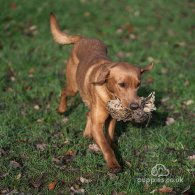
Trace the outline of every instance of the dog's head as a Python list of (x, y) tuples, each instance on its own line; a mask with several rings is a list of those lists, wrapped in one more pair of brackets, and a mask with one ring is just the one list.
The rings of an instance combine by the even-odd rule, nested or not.
[(141, 75), (145, 72), (150, 70), (153, 68), (153, 64), (149, 64), (144, 68), (140, 68), (133, 65), (131, 65), (127, 63), (116, 63), (108, 66), (104, 65), (99, 71), (98, 77), (97, 77), (95, 82), (92, 82), (97, 85), (101, 85), (105, 84), (107, 91), (115, 97), (120, 99), (124, 107), (129, 107), (133, 110), (135, 110), (139, 108), (141, 101), (140, 103), (140, 99), (137, 95), (137, 92), (140, 86), (141, 82)]

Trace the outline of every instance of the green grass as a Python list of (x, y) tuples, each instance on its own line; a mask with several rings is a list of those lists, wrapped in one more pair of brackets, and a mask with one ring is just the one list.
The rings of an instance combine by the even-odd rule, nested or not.
[[(194, 104), (185, 105), (184, 101), (193, 100), (195, 92), (194, 68), (195, 50), (193, 42), (194, 24), (194, 12), (195, 6), (192, 1), (164, 0), (143, 1), (139, 0), (107, 1), (102, 0), (98, 1), (78, 0), (68, 1), (32, 1), (20, 0), (12, 1), (8, 0), (1, 3), (0, 26), (0, 138), (0, 193), (6, 189), (32, 194), (70, 194), (70, 187), (79, 188), (84, 188), (86, 193), (91, 195), (102, 194), (108, 195), (114, 192), (126, 192), (126, 194), (148, 194), (155, 189), (160, 188), (164, 185), (172, 187), (175, 194), (180, 194), (185, 188), (190, 186), (191, 193), (194, 189), (194, 161), (187, 159), (195, 151)], [(110, 57), (116, 61), (125, 61), (136, 64), (141, 67), (153, 60), (156, 66), (151, 73), (145, 74), (140, 94), (146, 96), (152, 91), (156, 91), (158, 109), (154, 115), (148, 128), (136, 125), (119, 123), (117, 129), (119, 139), (117, 155), (123, 166), (123, 172), (111, 179), (107, 172), (104, 161), (101, 154), (93, 154), (88, 151), (88, 145), (92, 142), (81, 137), (85, 124), (85, 114), (87, 110), (79, 97), (69, 99), (68, 122), (62, 122), (65, 116), (61, 116), (56, 113), (59, 98), (59, 94), (64, 82), (64, 62), (68, 57), (71, 47), (67, 46), (61, 47), (54, 43), (50, 34), (48, 19), (50, 11), (55, 13), (61, 25), (72, 34), (78, 34), (101, 39), (108, 45)], [(169, 178), (183, 177), (183, 182), (161, 183), (155, 182), (147, 186), (142, 182), (138, 182), (138, 178), (156, 178), (151, 175), (151, 168), (160, 163), (170, 170)], [(55, 180), (58, 181), (55, 190), (49, 192), (48, 184)], [(79, 182), (80, 175), (93, 181), (88, 184), (83, 184)], [(167, 117), (173, 117), (176, 121), (171, 125), (166, 127), (165, 122)], [(17, 161), (22, 166), (17, 168), (10, 167), (10, 161)], [(65, 152), (70, 150), (78, 153), (70, 159)], [(58, 167), (51, 158), (64, 159)], [(39, 143), (47, 145), (41, 151), (36, 148)], [(161, 103), (161, 99), (166, 97), (170, 98), (165, 103)], [(29, 28), (35, 25), (37, 33)], [(36, 187), (33, 182), (37, 182), (40, 186)], [(122, 51), (122, 58), (117, 57)], [(33, 76), (29, 75), (30, 68)], [(131, 162), (129, 166), (125, 161)], [(35, 109), (38, 104), (40, 109)], [(153, 82), (148, 84), (149, 79)]]

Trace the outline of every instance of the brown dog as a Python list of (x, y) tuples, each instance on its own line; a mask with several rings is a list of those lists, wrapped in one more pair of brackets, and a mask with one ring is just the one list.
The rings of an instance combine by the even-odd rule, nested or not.
[[(141, 81), (141, 74), (146, 71), (151, 70), (153, 66), (152, 64), (144, 68), (139, 68), (127, 63), (119, 62), (112, 62), (107, 55), (107, 49), (105, 44), (98, 40), (86, 38), (81, 36), (71, 36), (61, 31), (57, 23), (55, 16), (51, 13), (50, 22), (51, 31), (55, 41), (60, 44), (74, 44), (66, 69), (66, 87), (62, 90), (60, 102), (58, 109), (58, 113), (64, 113), (67, 109), (67, 96), (74, 96), (79, 91), (81, 97), (83, 101), (87, 106), (89, 110), (87, 116), (87, 120), (84, 132), (84, 136), (93, 138), (100, 148), (106, 161), (108, 167), (110, 171), (115, 173), (120, 171), (121, 167), (117, 161), (112, 148), (114, 137), (114, 133), (116, 122), (116, 120), (111, 118), (106, 108), (107, 102), (112, 99), (119, 98), (124, 106), (129, 107), (134, 110), (138, 108), (140, 104), (140, 100), (137, 94)], [(104, 135), (103, 129), (105, 125), (106, 129), (106, 133)]]

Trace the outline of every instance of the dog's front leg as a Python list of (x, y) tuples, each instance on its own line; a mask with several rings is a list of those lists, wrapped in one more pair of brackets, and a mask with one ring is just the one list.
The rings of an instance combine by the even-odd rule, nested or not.
[(106, 120), (105, 126), (106, 138), (108, 142), (114, 150), (115, 147), (116, 149), (116, 146), (114, 138), (116, 123), (116, 119), (114, 119), (110, 117)]
[(98, 107), (91, 110), (92, 130), (92, 134), (93, 138), (95, 141), (99, 146), (103, 154), (105, 160), (107, 164), (107, 166), (110, 171), (111, 172), (116, 173), (121, 171), (121, 168), (119, 164), (116, 159), (114, 152), (111, 147), (108, 143), (103, 131), (103, 128), (106, 120), (108, 116), (107, 112), (103, 109), (100, 108), (102, 107)]
[(87, 116), (87, 120), (85, 129), (83, 133), (84, 138), (85, 137), (92, 138), (91, 130), (92, 126), (91, 119), (91, 114), (89, 110), (86, 115)]

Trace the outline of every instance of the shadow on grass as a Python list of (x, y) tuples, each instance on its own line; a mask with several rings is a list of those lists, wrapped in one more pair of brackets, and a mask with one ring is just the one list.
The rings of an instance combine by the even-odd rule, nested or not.
[[(159, 91), (155, 91), (155, 103), (157, 110), (157, 111), (156, 111), (152, 113), (152, 117), (149, 123), (148, 127), (146, 127), (146, 123), (140, 124), (132, 123), (133, 127), (140, 128), (144, 131), (145, 131), (150, 128), (150, 129), (154, 129), (158, 127), (162, 127), (165, 126), (165, 122), (168, 115), (168, 111), (158, 112), (158, 111), (158, 107), (162, 106), (160, 101), (164, 96), (163, 92)], [(118, 137), (119, 138), (122, 134), (128, 130), (128, 122), (124, 122), (118, 121), (116, 127), (116, 133)], [(147, 86), (148, 87), (142, 87), (139, 92), (138, 94), (141, 98), (142, 95), (143, 97), (149, 95), (152, 91), (152, 89), (151, 88)], [(122, 158), (121, 153), (118, 147), (117, 147), (115, 151), (115, 154), (121, 166), (124, 166), (124, 162)], [(118, 139), (116, 142), (116, 145), (118, 145)]]
[(67, 117), (82, 103), (81, 97), (80, 97), (78, 93), (76, 96), (72, 97), (68, 97), (67, 103), (68, 101), (67, 110), (65, 113), (62, 114)]
[[(163, 92), (159, 91), (155, 91), (155, 104), (157, 108), (157, 111), (153, 112), (152, 117), (148, 126), (149, 127), (146, 127), (146, 123), (144, 124), (139, 124), (133, 123), (132, 125), (137, 128), (141, 128), (144, 131), (148, 129), (146, 128), (154, 129), (158, 127), (161, 127), (165, 125), (165, 121), (168, 115), (168, 112), (164, 111), (165, 112), (158, 112), (158, 107), (162, 106), (160, 101), (164, 96)], [(73, 111), (82, 101), (79, 95), (78, 94), (74, 97), (69, 97), (68, 100), (68, 109), (66, 113), (63, 114), (66, 116), (70, 115)], [(118, 138), (125, 132), (129, 129), (127, 128), (129, 123), (118, 121), (116, 127), (116, 133)], [(115, 149), (115, 154), (118, 161), (122, 167), (124, 167), (124, 163), (119, 147), (116, 147)], [(145, 96), (149, 95), (152, 91), (152, 89), (151, 88), (147, 86), (148, 87), (142, 87), (139, 92), (138, 95), (141, 96)], [(118, 139), (116, 142), (116, 146), (118, 145)]]
[[(155, 128), (165, 126), (165, 122), (168, 115), (168, 111), (158, 112), (158, 109), (161, 105), (162, 107), (161, 100), (164, 96), (165, 96), (163, 92), (161, 91), (155, 91), (155, 104), (157, 109), (156, 111), (152, 113), (152, 117), (149, 124), (148, 128)], [(138, 95), (141, 96), (146, 96), (150, 94), (153, 90), (148, 86), (146, 87), (142, 87), (139, 92)], [(142, 124), (133, 124), (137, 127), (143, 127), (146, 125)]]

